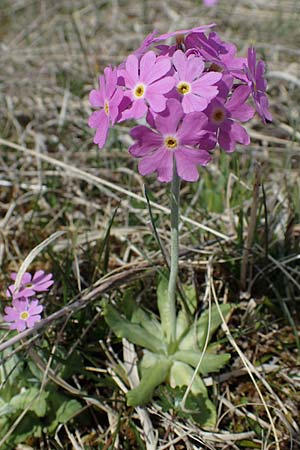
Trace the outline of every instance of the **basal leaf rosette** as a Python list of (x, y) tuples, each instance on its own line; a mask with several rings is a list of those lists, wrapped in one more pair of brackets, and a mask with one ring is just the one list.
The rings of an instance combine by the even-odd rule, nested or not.
[[(177, 340), (174, 346), (170, 347), (169, 340), (170, 330), (173, 325), (169, 322), (167, 288), (168, 281), (166, 277), (161, 277), (157, 291), (160, 320), (153, 313), (147, 312), (132, 301), (135, 305), (132, 309), (130, 318), (123, 316), (110, 303), (103, 302), (104, 319), (118, 338), (125, 338), (143, 349), (143, 356), (139, 364), (140, 378), (140, 384), (127, 393), (127, 402), (129, 406), (143, 406), (151, 400), (157, 387), (163, 383), (167, 383), (173, 388), (189, 385), (193, 376), (194, 380), (191, 389), (191, 393), (202, 397), (206, 413), (202, 416), (206, 419), (201, 425), (208, 428), (214, 428), (216, 417), (216, 408), (209, 398), (208, 391), (201, 377), (217, 372), (228, 363), (231, 356), (227, 353), (216, 354), (217, 344), (209, 345), (203, 355), (203, 351), (205, 342), (209, 343), (222, 322), (217, 308), (213, 306), (210, 311), (203, 312), (197, 321), (191, 323), (189, 314), (183, 309), (179, 310), (177, 316)], [(193, 288), (185, 285), (184, 289), (190, 310), (194, 310), (196, 303), (196, 296)], [(223, 316), (228, 315), (232, 310), (232, 305), (220, 305)], [(199, 372), (194, 376), (194, 372), (200, 360)]]

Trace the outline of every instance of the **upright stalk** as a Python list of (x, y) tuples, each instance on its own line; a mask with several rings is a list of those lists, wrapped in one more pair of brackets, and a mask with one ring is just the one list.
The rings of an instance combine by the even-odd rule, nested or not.
[(179, 199), (180, 183), (180, 179), (177, 173), (175, 158), (174, 157), (173, 170), (173, 176), (171, 186), (171, 244), (170, 267), (170, 272), (168, 288), (168, 297), (170, 316), (171, 328), (170, 339), (170, 343), (174, 343), (176, 340), (176, 290), (178, 270), (179, 254), (179, 236), (178, 232), (179, 216)]

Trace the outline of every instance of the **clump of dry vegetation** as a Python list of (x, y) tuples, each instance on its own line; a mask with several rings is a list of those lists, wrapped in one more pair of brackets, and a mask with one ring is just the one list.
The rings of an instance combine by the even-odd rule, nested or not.
[[(30, 268), (52, 271), (57, 282), (44, 300), (45, 316), (35, 329), (14, 335), (1, 323), (0, 449), (199, 449), (300, 449), (300, 326), (299, 322), (300, 282), (299, 258), (300, 252), (300, 90), (300, 4), (292, 0), (265, 2), (261, 0), (220, 1), (217, 8), (205, 9), (200, 1), (62, 0), (2, 0), (0, 7), (0, 113), (0, 278), (2, 310), (6, 304), (5, 291), (11, 271), (17, 271), (27, 255), (50, 236), (54, 239), (38, 251)], [(215, 336), (218, 347), (231, 354), (231, 361), (219, 375), (204, 378), (218, 411), (217, 429), (202, 430), (200, 418), (178, 407), (185, 391), (163, 386), (157, 390), (154, 400), (143, 408), (126, 407), (125, 394), (138, 378), (136, 362), (141, 350), (115, 337), (103, 320), (101, 299), (105, 298), (122, 308), (129, 293), (154, 313), (155, 279), (164, 262), (149, 222), (149, 212), (142, 188), (145, 182), (152, 202), (152, 214), (162, 242), (167, 247), (169, 241), (168, 190), (153, 177), (143, 178), (136, 172), (136, 163), (126, 151), (129, 144), (128, 130), (123, 124), (112, 134), (104, 150), (99, 151), (92, 141), (93, 132), (86, 126), (89, 113), (88, 93), (96, 83), (99, 72), (107, 65), (120, 63), (154, 27), (164, 32), (215, 22), (220, 32), (237, 43), (241, 56), (252, 42), (267, 61), (270, 102), (274, 121), (265, 128), (255, 119), (248, 130), (252, 139), (251, 145), (229, 156), (216, 152), (213, 163), (203, 170), (200, 183), (182, 185), (180, 280), (195, 285), (199, 312), (208, 307), (208, 301), (234, 304), (234, 311)], [(198, 407), (195, 399), (189, 406), (194, 410)]]

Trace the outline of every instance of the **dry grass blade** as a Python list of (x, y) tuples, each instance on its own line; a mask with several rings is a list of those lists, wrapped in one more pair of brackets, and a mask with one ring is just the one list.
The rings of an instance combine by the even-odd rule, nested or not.
[[(0, 144), (1, 144), (6, 146), (33, 156), (37, 156), (41, 159), (55, 166), (63, 169), (69, 175), (93, 184), (97, 186), (104, 186), (110, 189), (121, 193), (129, 197), (147, 204), (147, 200), (143, 197), (106, 180), (95, 176), (87, 172), (82, 170), (43, 154), (37, 154), (37, 152), (0, 138)], [(202, 230), (210, 233), (224, 241), (228, 241), (234, 238), (233, 237), (229, 237), (221, 233), (184, 216), (180, 216), (181, 220), (189, 224), (193, 225)], [(170, 209), (152, 201), (150, 203), (152, 207), (161, 211), (167, 214), (170, 214)]]
[(255, 368), (250, 362), (243, 352), (241, 351), (231, 333), (224, 317), (220, 308), (218, 300), (216, 293), (213, 279), (211, 270), (211, 276), (210, 280), (208, 280), (216, 306), (217, 306), (219, 314), (222, 319), (222, 327), (230, 343), (238, 354), (247, 371), (263, 405), (265, 409), (266, 413), (268, 417), (275, 441), (275, 446), (277, 450), (280, 450), (280, 445), (279, 441), (278, 432), (276, 429), (274, 421), (269, 408), (257, 383), (253, 374), (259, 377), (259, 374)]
[(15, 283), (15, 290), (19, 290), (23, 276), (26, 271), (35, 258), (49, 245), (64, 234), (66, 233), (63, 231), (58, 231), (53, 234), (46, 239), (35, 247), (31, 251), (24, 260), (17, 274), (17, 275)]

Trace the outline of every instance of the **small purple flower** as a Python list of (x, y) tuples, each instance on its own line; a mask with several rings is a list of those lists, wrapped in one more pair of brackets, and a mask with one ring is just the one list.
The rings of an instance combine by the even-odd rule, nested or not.
[(245, 122), (251, 119), (255, 112), (253, 108), (245, 103), (249, 96), (249, 92), (246, 86), (239, 86), (234, 91), (230, 99), (226, 101), (229, 89), (225, 88), (220, 88), (220, 96), (212, 101), (204, 112), (208, 116), (209, 124), (209, 130), (215, 133), (216, 138), (221, 148), (228, 152), (235, 151), (236, 143), (238, 142), (247, 146), (250, 142), (250, 138), (246, 130), (242, 127), (238, 121)]
[(205, 67), (203, 59), (194, 55), (187, 57), (181, 50), (177, 50), (173, 56), (173, 63), (176, 70), (175, 76), (176, 82), (176, 88), (178, 93), (182, 100), (182, 105), (184, 113), (189, 113), (195, 111), (203, 111), (207, 106), (210, 100), (214, 98), (218, 93), (218, 87), (213, 85), (218, 82), (222, 77), (222, 73), (213, 72), (203, 73), (204, 67)]
[(269, 110), (269, 104), (268, 99), (265, 93), (267, 85), (266, 81), (264, 78), (265, 69), (265, 65), (263, 61), (259, 61), (256, 65), (256, 49), (252, 47), (248, 49), (248, 66), (244, 65), (245, 72), (247, 77), (248, 85), (255, 103), (257, 111), (265, 124), (267, 120), (272, 122), (272, 116)]
[[(52, 273), (46, 274), (43, 270), (39, 270), (32, 276), (29, 272), (25, 272), (21, 280), (21, 284), (19, 290), (15, 292), (15, 285), (13, 284), (9, 286), (6, 292), (6, 296), (16, 299), (24, 297), (31, 297), (38, 292), (43, 292), (47, 291), (54, 282), (52, 278)], [(16, 280), (17, 273), (11, 273), (11, 279)]]
[(98, 111), (94, 111), (89, 118), (88, 123), (91, 128), (96, 128), (97, 130), (94, 139), (94, 143), (98, 145), (99, 148), (103, 148), (107, 139), (109, 127), (110, 125), (114, 125), (119, 115), (119, 106), (123, 97), (123, 91), (117, 84), (117, 70), (107, 66), (104, 70), (104, 76), (99, 76), (99, 83), (100, 87), (99, 90), (93, 90), (90, 92), (89, 99), (92, 106), (98, 108), (102, 108)]
[(9, 329), (14, 330), (23, 331), (27, 328), (32, 328), (36, 322), (38, 322), (41, 318), (40, 314), (43, 310), (43, 306), (39, 304), (38, 300), (35, 299), (29, 300), (26, 298), (21, 298), (19, 299), (14, 299), (12, 302), (12, 307), (5, 307), (5, 314), (3, 318), (5, 322), (9, 322)]
[(185, 115), (182, 106), (179, 101), (170, 98), (167, 102), (168, 114), (161, 115), (157, 114), (153, 119), (155, 126), (155, 131), (145, 126), (138, 126), (132, 129), (131, 134), (132, 138), (137, 142), (130, 147), (129, 151), (134, 157), (141, 158), (139, 164), (139, 172), (143, 175), (147, 175), (153, 172), (157, 172), (159, 181), (168, 182), (172, 181), (173, 171), (173, 164), (176, 163), (177, 172), (180, 177), (187, 181), (196, 181), (199, 177), (197, 165), (207, 165), (211, 159), (210, 155), (207, 151), (198, 148), (198, 144), (202, 136), (206, 134), (205, 128), (207, 120), (204, 114), (200, 112), (193, 112)]
[(219, 0), (203, 0), (204, 5), (208, 7), (212, 7), (216, 5), (218, 1)]
[(128, 57), (125, 64), (125, 70), (120, 70), (119, 75), (124, 81), (125, 88), (127, 88), (124, 95), (131, 101), (131, 107), (122, 113), (122, 120), (135, 118), (138, 119), (146, 115), (149, 106), (154, 112), (160, 112), (164, 110), (166, 106), (166, 97), (163, 95), (167, 93), (173, 88), (175, 82), (174, 78), (166, 75), (171, 69), (171, 63), (168, 57), (157, 57), (153, 51), (149, 51), (141, 57), (140, 62), (137, 56), (133, 54)]
[(244, 71), (244, 66), (247, 62), (247, 58), (236, 57), (236, 47), (234, 44), (225, 42), (221, 40), (217, 33), (211, 32), (208, 37), (203, 33), (193, 33), (187, 37), (185, 43), (187, 50), (187, 55), (194, 53), (200, 54), (206, 62), (210, 63), (216, 71), (230, 72), (232, 75), (244, 80), (245, 76)]

